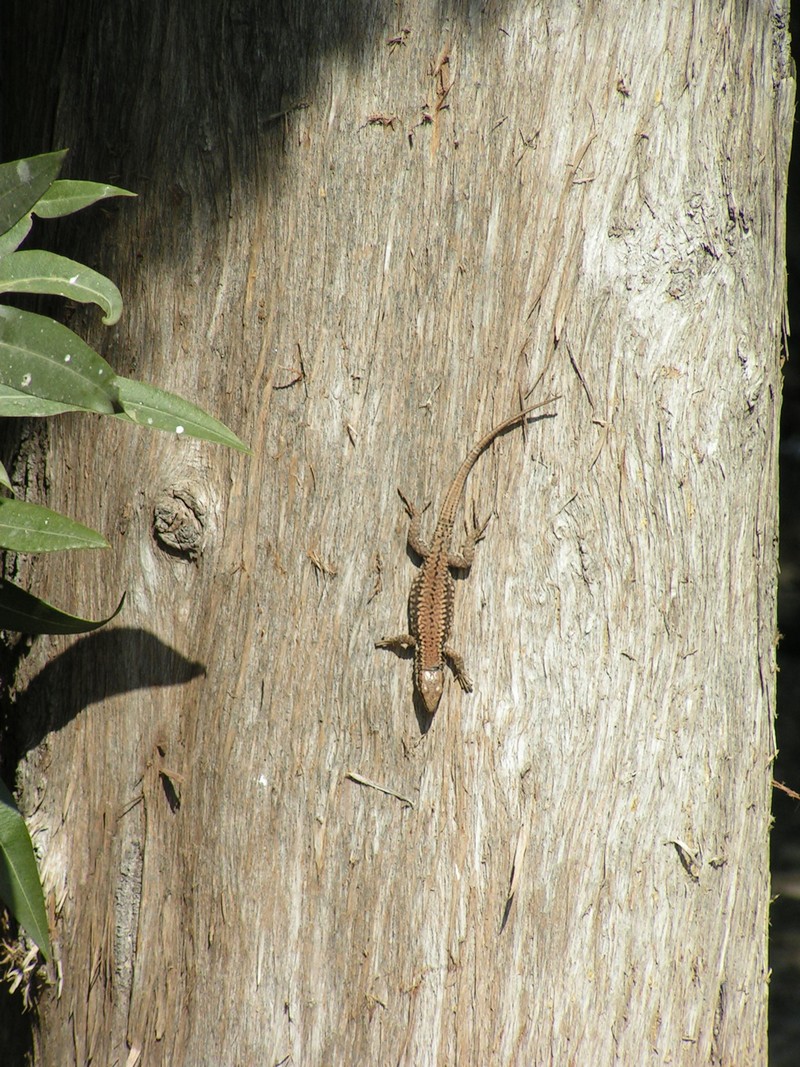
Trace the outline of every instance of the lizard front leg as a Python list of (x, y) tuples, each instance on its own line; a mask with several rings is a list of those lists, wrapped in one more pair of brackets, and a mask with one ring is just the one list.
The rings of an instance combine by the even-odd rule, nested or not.
[(466, 672), (463, 658), (449, 645), (445, 645), (443, 649), (444, 657), (454, 676), (463, 691), (468, 692), (472, 692), (473, 688), (473, 684)]
[(375, 643), (375, 649), (387, 649), (392, 651), (405, 653), (416, 648), (416, 638), (410, 634), (401, 634), (393, 637), (385, 638)]

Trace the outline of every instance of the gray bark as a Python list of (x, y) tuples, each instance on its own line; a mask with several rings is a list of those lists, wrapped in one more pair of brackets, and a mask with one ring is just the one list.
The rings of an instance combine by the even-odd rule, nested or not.
[[(764, 1063), (766, 1046), (768, 846), (775, 678), (776, 463), (784, 277), (784, 197), (794, 92), (780, 7), (609, 4), (354, 8), (175, 5), (65, 15), (54, 146), (74, 145), (71, 176), (118, 181), (141, 195), (116, 209), (84, 255), (120, 281), (128, 311), (114, 332), (90, 334), (116, 368), (192, 398), (232, 425), (254, 448), (251, 459), (198, 443), (70, 417), (53, 424), (46, 458), (51, 504), (105, 531), (112, 553), (35, 565), (31, 588), (84, 614), (101, 614), (127, 588), (127, 611), (104, 638), (37, 641), (17, 679), (27, 734), (19, 786), (40, 849), (62, 980), (41, 999), (35, 1063), (173, 1064)], [(467, 489), (467, 514), (494, 515), (468, 581), (458, 584), (453, 639), (476, 683), (468, 696), (450, 681), (431, 729), (413, 711), (410, 664), (372, 645), (403, 628), (411, 567), (397, 486), (435, 511), (465, 450), (536, 384), (533, 400), (558, 392), (557, 416), (506, 436), (478, 462)], [(173, 505), (196, 530), (196, 559), (168, 553), (153, 528), (157, 508)], [(351, 772), (412, 800), (412, 806), (348, 777)]]

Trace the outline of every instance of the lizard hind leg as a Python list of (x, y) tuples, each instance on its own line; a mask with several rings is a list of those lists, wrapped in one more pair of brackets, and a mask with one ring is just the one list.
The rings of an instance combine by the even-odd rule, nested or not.
[(413, 503), (398, 489), (398, 494), (403, 502), (406, 511), (410, 519), (410, 523), (407, 538), (407, 543), (412, 550), (423, 559), (427, 558), (430, 550), (427, 542), (420, 535), (421, 516), (430, 506), (430, 500), (420, 512)]
[(456, 569), (469, 570), (473, 562), (476, 545), (484, 539), (486, 530), (491, 519), (491, 515), (481, 524), (479, 520), (473, 502), (472, 517), (472, 528), (470, 529), (465, 520), (465, 541), (459, 553), (450, 553), (448, 557), (448, 566)]

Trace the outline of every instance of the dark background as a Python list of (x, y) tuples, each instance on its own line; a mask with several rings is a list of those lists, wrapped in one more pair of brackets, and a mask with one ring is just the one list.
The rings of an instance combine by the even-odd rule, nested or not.
[[(776, 730), (779, 753), (774, 772), (775, 779), (800, 794), (800, 573), (800, 353), (797, 334), (788, 338), (781, 426), (780, 467), (780, 555), (781, 567), (778, 604), (778, 627), (781, 637), (778, 649), (778, 701)], [(774, 826), (772, 838), (773, 903), (771, 911), (770, 954), (772, 973), (770, 996), (770, 1067), (795, 1067), (800, 1061), (800, 802), (776, 788), (773, 799)], [(789, 324), (796, 332), (800, 327), (800, 135), (795, 122), (787, 204), (787, 259)], [(790, 21), (793, 55), (796, 66), (800, 57), (800, 5), (793, 3)]]

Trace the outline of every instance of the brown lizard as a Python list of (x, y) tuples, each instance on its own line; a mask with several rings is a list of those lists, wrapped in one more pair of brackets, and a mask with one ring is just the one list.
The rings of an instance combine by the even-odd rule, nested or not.
[(483, 539), (489, 519), (480, 527), (473, 512), (472, 532), (467, 531), (467, 540), (460, 553), (451, 553), (451, 543), (456, 511), (462, 496), (468, 475), (482, 452), (502, 433), (523, 423), (527, 415), (560, 398), (556, 396), (519, 412), (494, 427), (476, 443), (461, 464), (448, 490), (430, 544), (420, 537), (420, 512), (398, 491), (411, 521), (407, 537), (409, 547), (422, 558), (421, 568), (411, 587), (408, 605), (410, 632), (378, 641), (374, 647), (402, 652), (414, 649), (414, 684), (429, 714), (434, 715), (441, 698), (444, 684), (444, 661), (448, 664), (456, 680), (465, 692), (472, 692), (472, 683), (465, 671), (463, 658), (447, 644), (452, 625), (455, 587), (450, 568), (469, 570), (473, 560), (476, 544)]

